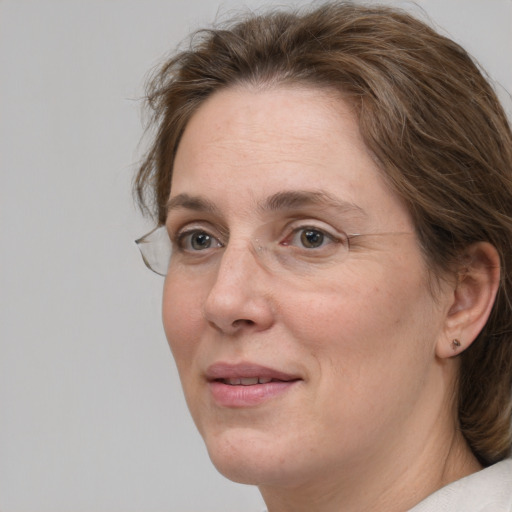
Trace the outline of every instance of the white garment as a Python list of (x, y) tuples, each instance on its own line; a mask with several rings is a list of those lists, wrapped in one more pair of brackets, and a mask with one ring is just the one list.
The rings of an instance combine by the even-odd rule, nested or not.
[(450, 484), (435, 492), (407, 512), (512, 512), (512, 459), (507, 459)]
[(448, 485), (435, 492), (413, 508), (408, 512), (512, 512), (512, 459), (507, 459)]

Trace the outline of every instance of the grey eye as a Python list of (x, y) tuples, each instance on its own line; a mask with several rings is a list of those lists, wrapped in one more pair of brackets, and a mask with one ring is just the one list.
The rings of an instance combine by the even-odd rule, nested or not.
[(217, 247), (222, 247), (222, 244), (214, 237), (207, 232), (200, 230), (193, 230), (181, 234), (178, 240), (180, 248), (186, 251), (201, 251)]
[(299, 249), (306, 249), (310, 250), (323, 248), (332, 244), (340, 242), (336, 237), (322, 229), (317, 228), (313, 226), (303, 226), (293, 230), (289, 235), (280, 242), (281, 245), (295, 247)]
[(195, 232), (190, 237), (190, 244), (193, 250), (201, 250), (206, 249), (211, 247), (212, 241), (211, 236), (206, 233), (202, 232)]
[(300, 233), (300, 241), (302, 245), (306, 248), (317, 248), (322, 246), (324, 242), (325, 237), (324, 233), (318, 230), (314, 229), (303, 229)]

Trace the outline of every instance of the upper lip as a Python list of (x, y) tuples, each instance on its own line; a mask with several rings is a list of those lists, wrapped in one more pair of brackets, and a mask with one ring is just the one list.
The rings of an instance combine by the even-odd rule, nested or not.
[(270, 379), (286, 381), (298, 380), (302, 378), (296, 374), (292, 374), (256, 364), (246, 362), (234, 364), (219, 362), (209, 366), (205, 373), (207, 380), (211, 381), (227, 379), (242, 378), (253, 378), (260, 377)]

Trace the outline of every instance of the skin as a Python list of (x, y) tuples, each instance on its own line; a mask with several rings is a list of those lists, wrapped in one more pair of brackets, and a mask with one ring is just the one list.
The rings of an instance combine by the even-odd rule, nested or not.
[[(258, 485), (270, 511), (406, 511), (442, 485), (480, 469), (457, 429), (454, 401), (458, 363), (450, 340), (465, 334), (468, 305), (475, 303), (474, 287), (459, 287), (455, 279), (442, 280), (432, 296), (427, 268), (409, 213), (398, 197), (391, 192), (363, 143), (352, 110), (337, 96), (324, 91), (285, 86), (269, 88), (239, 87), (217, 92), (202, 105), (188, 123), (176, 155), (170, 201), (184, 194), (209, 201), (209, 210), (176, 200), (169, 213), (167, 226), (176, 246), (164, 287), (163, 324), (177, 365), (189, 408), (216, 467), (231, 480)], [(253, 407), (224, 407), (213, 399), (206, 372), (216, 362), (259, 364), (300, 378), (291, 388)], [(349, 254), (340, 260), (337, 244), (328, 243), (301, 265), (302, 271), (278, 271), (253, 249), (269, 232), (280, 242), (287, 239), (289, 222), (295, 227), (313, 225), (330, 233), (395, 233), (383, 236), (354, 238)], [(269, 196), (289, 191), (324, 192), (350, 206), (342, 209), (313, 203), (267, 210), (261, 206)], [(194, 249), (186, 236), (181, 246), (176, 240), (185, 228), (206, 230), (220, 243), (203, 251)], [(298, 236), (279, 246), (282, 251), (293, 251), (301, 244)]]

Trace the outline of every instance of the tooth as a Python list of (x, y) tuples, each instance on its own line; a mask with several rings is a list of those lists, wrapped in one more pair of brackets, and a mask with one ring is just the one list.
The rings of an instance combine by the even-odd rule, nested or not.
[(242, 378), (240, 379), (240, 383), (245, 386), (254, 385), (258, 383), (258, 378), (256, 377), (252, 378)]
[(259, 377), (258, 382), (258, 383), (263, 384), (265, 384), (271, 382), (272, 379), (270, 378)]
[(228, 378), (230, 379), (225, 379), (225, 383), (231, 385), (240, 385), (241, 383), (241, 379), (239, 378)]

